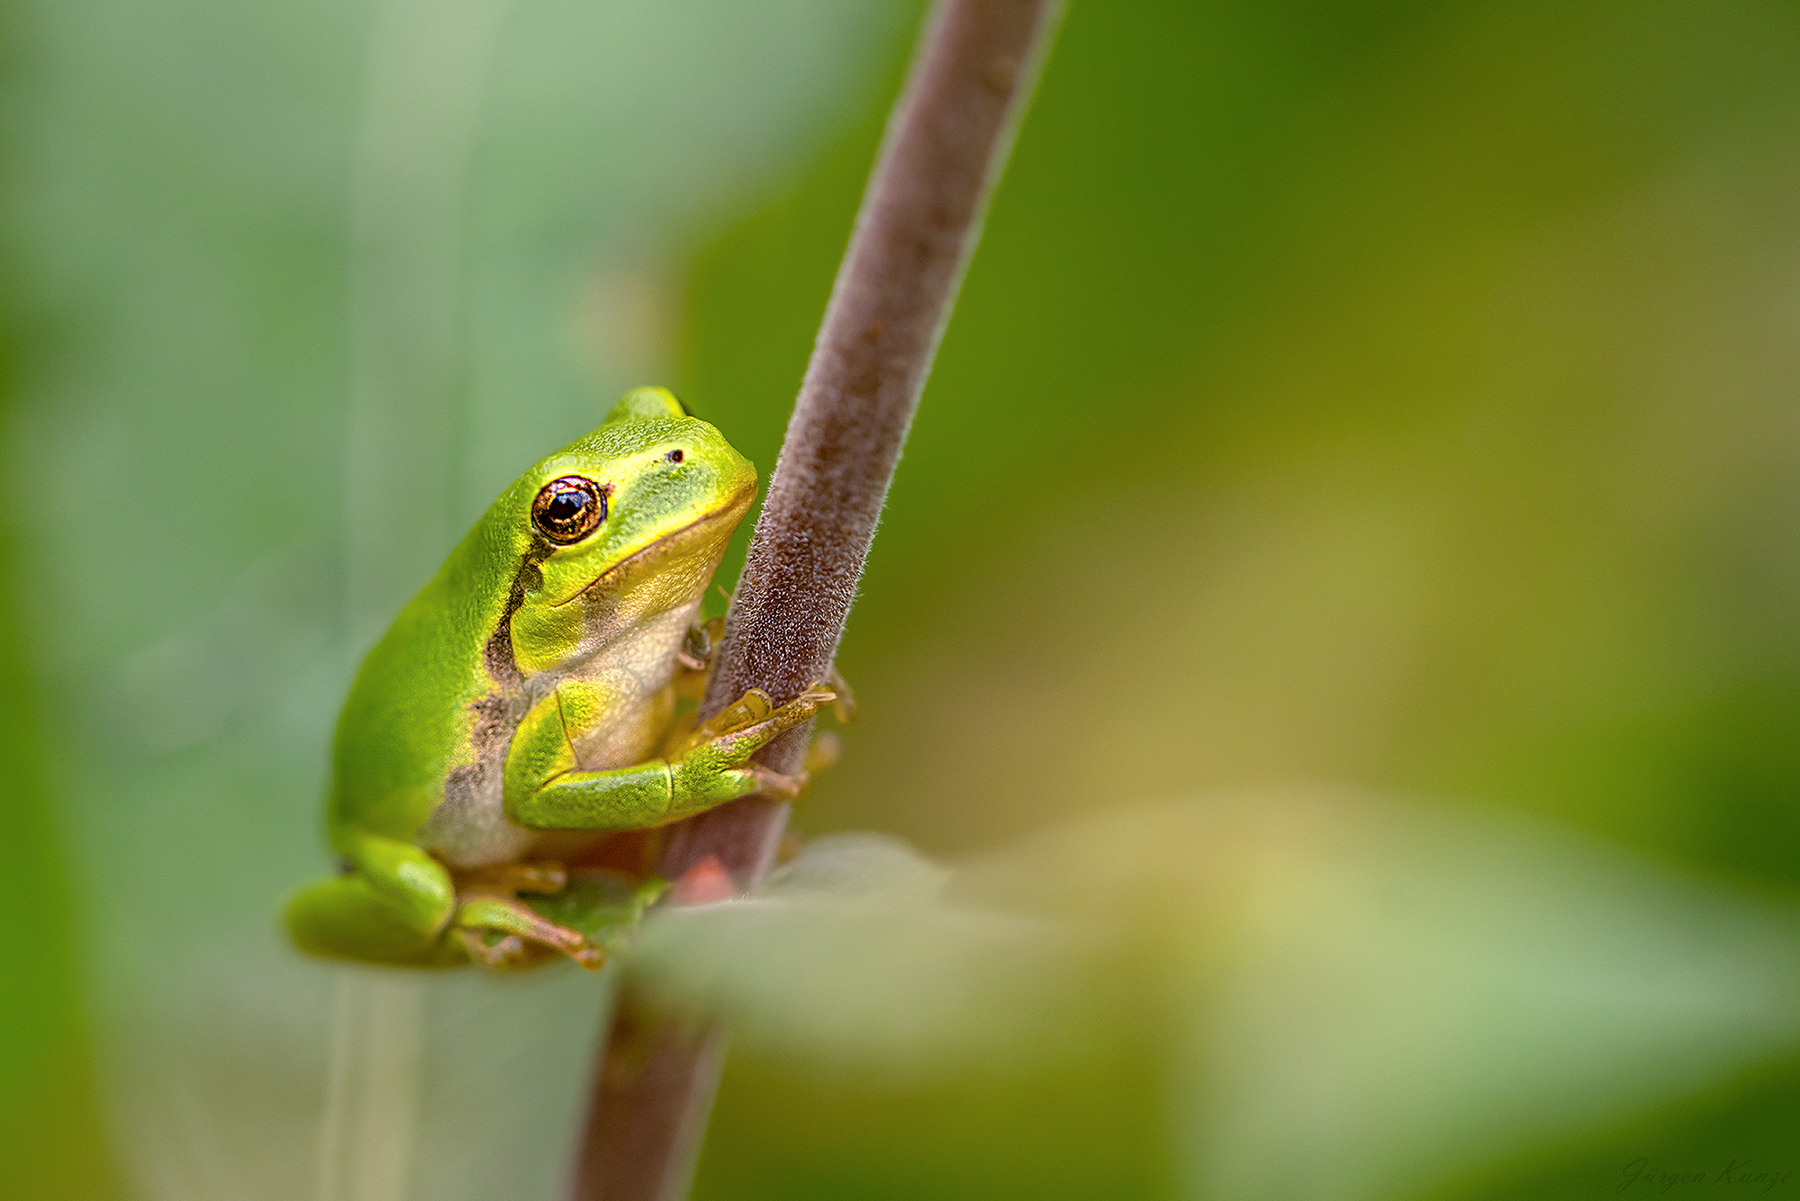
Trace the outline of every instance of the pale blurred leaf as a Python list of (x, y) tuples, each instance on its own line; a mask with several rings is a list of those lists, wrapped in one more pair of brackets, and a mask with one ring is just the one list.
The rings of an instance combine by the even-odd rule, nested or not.
[(1415, 1195), (1546, 1141), (1649, 1110), (1800, 1045), (1800, 909), (1748, 898), (1519, 819), (1319, 792), (1265, 794), (1133, 808), (1048, 830), (1010, 852), (962, 867), (939, 893), (936, 872), (888, 841), (842, 837), (815, 844), (759, 899), (652, 915), (632, 964), (671, 997), (723, 1007), (740, 1033), (759, 1047), (858, 1070), (944, 1075), (1052, 1063), (1076, 1048), (1114, 1042), (1104, 1024), (1139, 1020), (1161, 1049), (1177, 1170), (1194, 1198), (1356, 1199)]
[(628, 963), (663, 999), (690, 1008), (718, 1007), (730, 1015), (735, 1037), (807, 1056), (830, 1067), (902, 1075), (953, 1072), (996, 1056), (1030, 1055), (1057, 1031), (1040, 986), (1075, 960), (1076, 943), (1065, 928), (1036, 919), (945, 904), (938, 898), (948, 873), (913, 854), (894, 840), (874, 835), (841, 835), (819, 841), (774, 877), (756, 899), (657, 911), (647, 921)]

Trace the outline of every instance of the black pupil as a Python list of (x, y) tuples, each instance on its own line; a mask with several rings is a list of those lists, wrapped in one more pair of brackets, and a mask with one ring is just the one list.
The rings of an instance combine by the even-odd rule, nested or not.
[(561, 523), (573, 522), (589, 501), (584, 494), (570, 491), (559, 494), (551, 502), (548, 509), (548, 514), (551, 520)]

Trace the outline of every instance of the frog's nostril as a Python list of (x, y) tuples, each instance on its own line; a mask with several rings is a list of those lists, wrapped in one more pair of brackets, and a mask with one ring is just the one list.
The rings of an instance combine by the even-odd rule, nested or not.
[(669, 451), (665, 457), (669, 463), (679, 463), (683, 461), (684, 457), (684, 452), (680, 448)]

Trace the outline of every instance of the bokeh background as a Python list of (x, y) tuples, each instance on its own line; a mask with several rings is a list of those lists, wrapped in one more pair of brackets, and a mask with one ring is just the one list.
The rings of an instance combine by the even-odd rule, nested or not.
[[(852, 971), (824, 952), (759, 985), (752, 951), (833, 944), (803, 922), (712, 944), (664, 934), (651, 953), (745, 1007), (696, 1197), (1590, 1197), (1750, 1169), (1800, 1174), (1800, 54), (1800, 8), (1786, 1), (1074, 0), (916, 420), (840, 660), (865, 714), (795, 820), (804, 831), (886, 830), (954, 872), (948, 900), (893, 902), (894, 954)], [(331, 721), (356, 658), (495, 493), (527, 463), (589, 428), (624, 386), (664, 380), (768, 471), (922, 7), (912, 0), (162, 0), (4, 1), (4, 619), (0, 1172), (20, 1197), (554, 1197), (610, 977), (403, 979), (303, 962), (280, 943), (274, 916), (285, 894), (328, 867), (318, 814)], [(962, 919), (1002, 911), (1087, 932), (1056, 950)]]

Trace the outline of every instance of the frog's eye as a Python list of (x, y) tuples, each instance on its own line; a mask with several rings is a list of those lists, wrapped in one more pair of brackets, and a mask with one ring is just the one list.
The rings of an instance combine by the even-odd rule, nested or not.
[(571, 475), (558, 478), (543, 487), (532, 503), (532, 520), (535, 527), (552, 542), (566, 544), (578, 541), (593, 531), (606, 517), (606, 500), (604, 491), (592, 481), (584, 477)]

